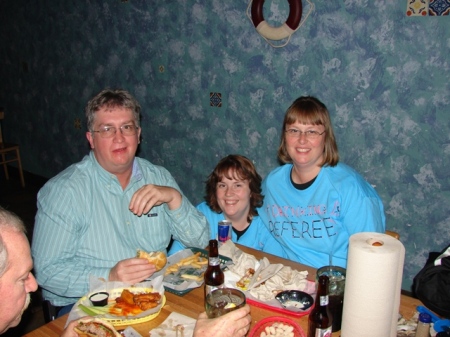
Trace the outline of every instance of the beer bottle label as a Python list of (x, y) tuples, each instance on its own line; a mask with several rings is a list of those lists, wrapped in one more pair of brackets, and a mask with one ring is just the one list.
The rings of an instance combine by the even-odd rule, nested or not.
[(320, 306), (327, 306), (329, 302), (329, 296), (327, 295), (323, 296), (320, 296)]
[(314, 337), (331, 337), (332, 335), (332, 326), (329, 327), (325, 329), (316, 328)]
[(209, 285), (205, 284), (205, 296), (206, 296), (213, 291), (219, 288), (222, 288), (223, 287), (223, 283), (222, 285)]
[(209, 265), (212, 266), (220, 265), (220, 258), (218, 257), (209, 257)]

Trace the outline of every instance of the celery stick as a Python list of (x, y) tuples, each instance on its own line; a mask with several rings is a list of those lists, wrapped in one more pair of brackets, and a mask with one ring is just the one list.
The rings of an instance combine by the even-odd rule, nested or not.
[(109, 308), (107, 307), (88, 307), (82, 304), (79, 304), (79, 308), (87, 314), (91, 316), (94, 316), (108, 314), (109, 312)]

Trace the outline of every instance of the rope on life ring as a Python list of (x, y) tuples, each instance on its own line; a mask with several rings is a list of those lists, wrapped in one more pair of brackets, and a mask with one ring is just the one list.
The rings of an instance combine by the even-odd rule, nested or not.
[(273, 40), (281, 40), (287, 38), (294, 33), (299, 26), (301, 20), (302, 12), (302, 4), (301, 0), (288, 0), (290, 9), (289, 15), (285, 23), (278, 27), (274, 27), (270, 25), (264, 20), (263, 11), (263, 7), (265, 0), (252, 0), (251, 14), (252, 22), (259, 34), (268, 39)]
[[(249, 4), (247, 8), (247, 16), (253, 24), (257, 31), (271, 46), (276, 48), (283, 47), (288, 44), (292, 34), (300, 28), (314, 9), (314, 5), (310, 0), (306, 0), (309, 4), (309, 10), (304, 19), (301, 23), (303, 9), (302, 4), (302, 0), (288, 0), (290, 9), (289, 15), (285, 23), (278, 27), (274, 27), (268, 24), (264, 19), (263, 8), (265, 0), (249, 0)], [(285, 39), (289, 39), (284, 44), (280, 45), (274, 45), (270, 40), (276, 41)]]

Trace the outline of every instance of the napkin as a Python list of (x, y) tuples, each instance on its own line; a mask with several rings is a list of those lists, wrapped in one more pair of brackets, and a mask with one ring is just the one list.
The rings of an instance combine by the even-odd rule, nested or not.
[[(161, 325), (149, 331), (149, 337), (192, 337), (196, 321), (197, 320), (176, 312), (172, 312)], [(176, 333), (178, 329), (178, 334)]]

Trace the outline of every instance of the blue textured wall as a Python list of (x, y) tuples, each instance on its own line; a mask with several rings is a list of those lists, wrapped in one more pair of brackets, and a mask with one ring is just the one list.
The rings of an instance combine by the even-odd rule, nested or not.
[[(425, 262), (428, 251), (442, 249), (450, 240), (450, 198), (449, 81), (450, 17), (406, 17), (406, 0), (384, 1), (354, 0), (314, 1), (315, 9), (285, 48), (272, 48), (257, 34), (246, 14), (247, 0), (131, 0), (125, 3), (118, 0), (98, 1), (0, 0), (0, 103), (7, 113), (6, 138), (20, 143), (25, 170), (50, 178), (88, 152), (83, 111), (88, 98), (105, 87), (122, 87), (134, 93), (143, 106), (143, 140), (139, 155), (169, 168), (193, 203), (202, 201), (205, 178), (220, 158), (229, 153), (241, 153), (254, 160), (263, 177), (277, 165), (276, 154), (284, 111), (296, 97), (307, 94), (317, 96), (328, 106), (333, 118), (342, 160), (357, 169), (379, 192), (386, 208), (388, 229), (398, 231), (407, 250), (403, 288), (408, 291), (413, 277)], [(287, 17), (287, 1), (266, 1), (265, 13), (269, 22), (279, 24)], [(210, 107), (209, 92), (221, 92), (222, 107)], [(310, 6), (303, 0), (305, 14)], [(82, 121), (82, 128), (77, 128), (77, 118)]]

